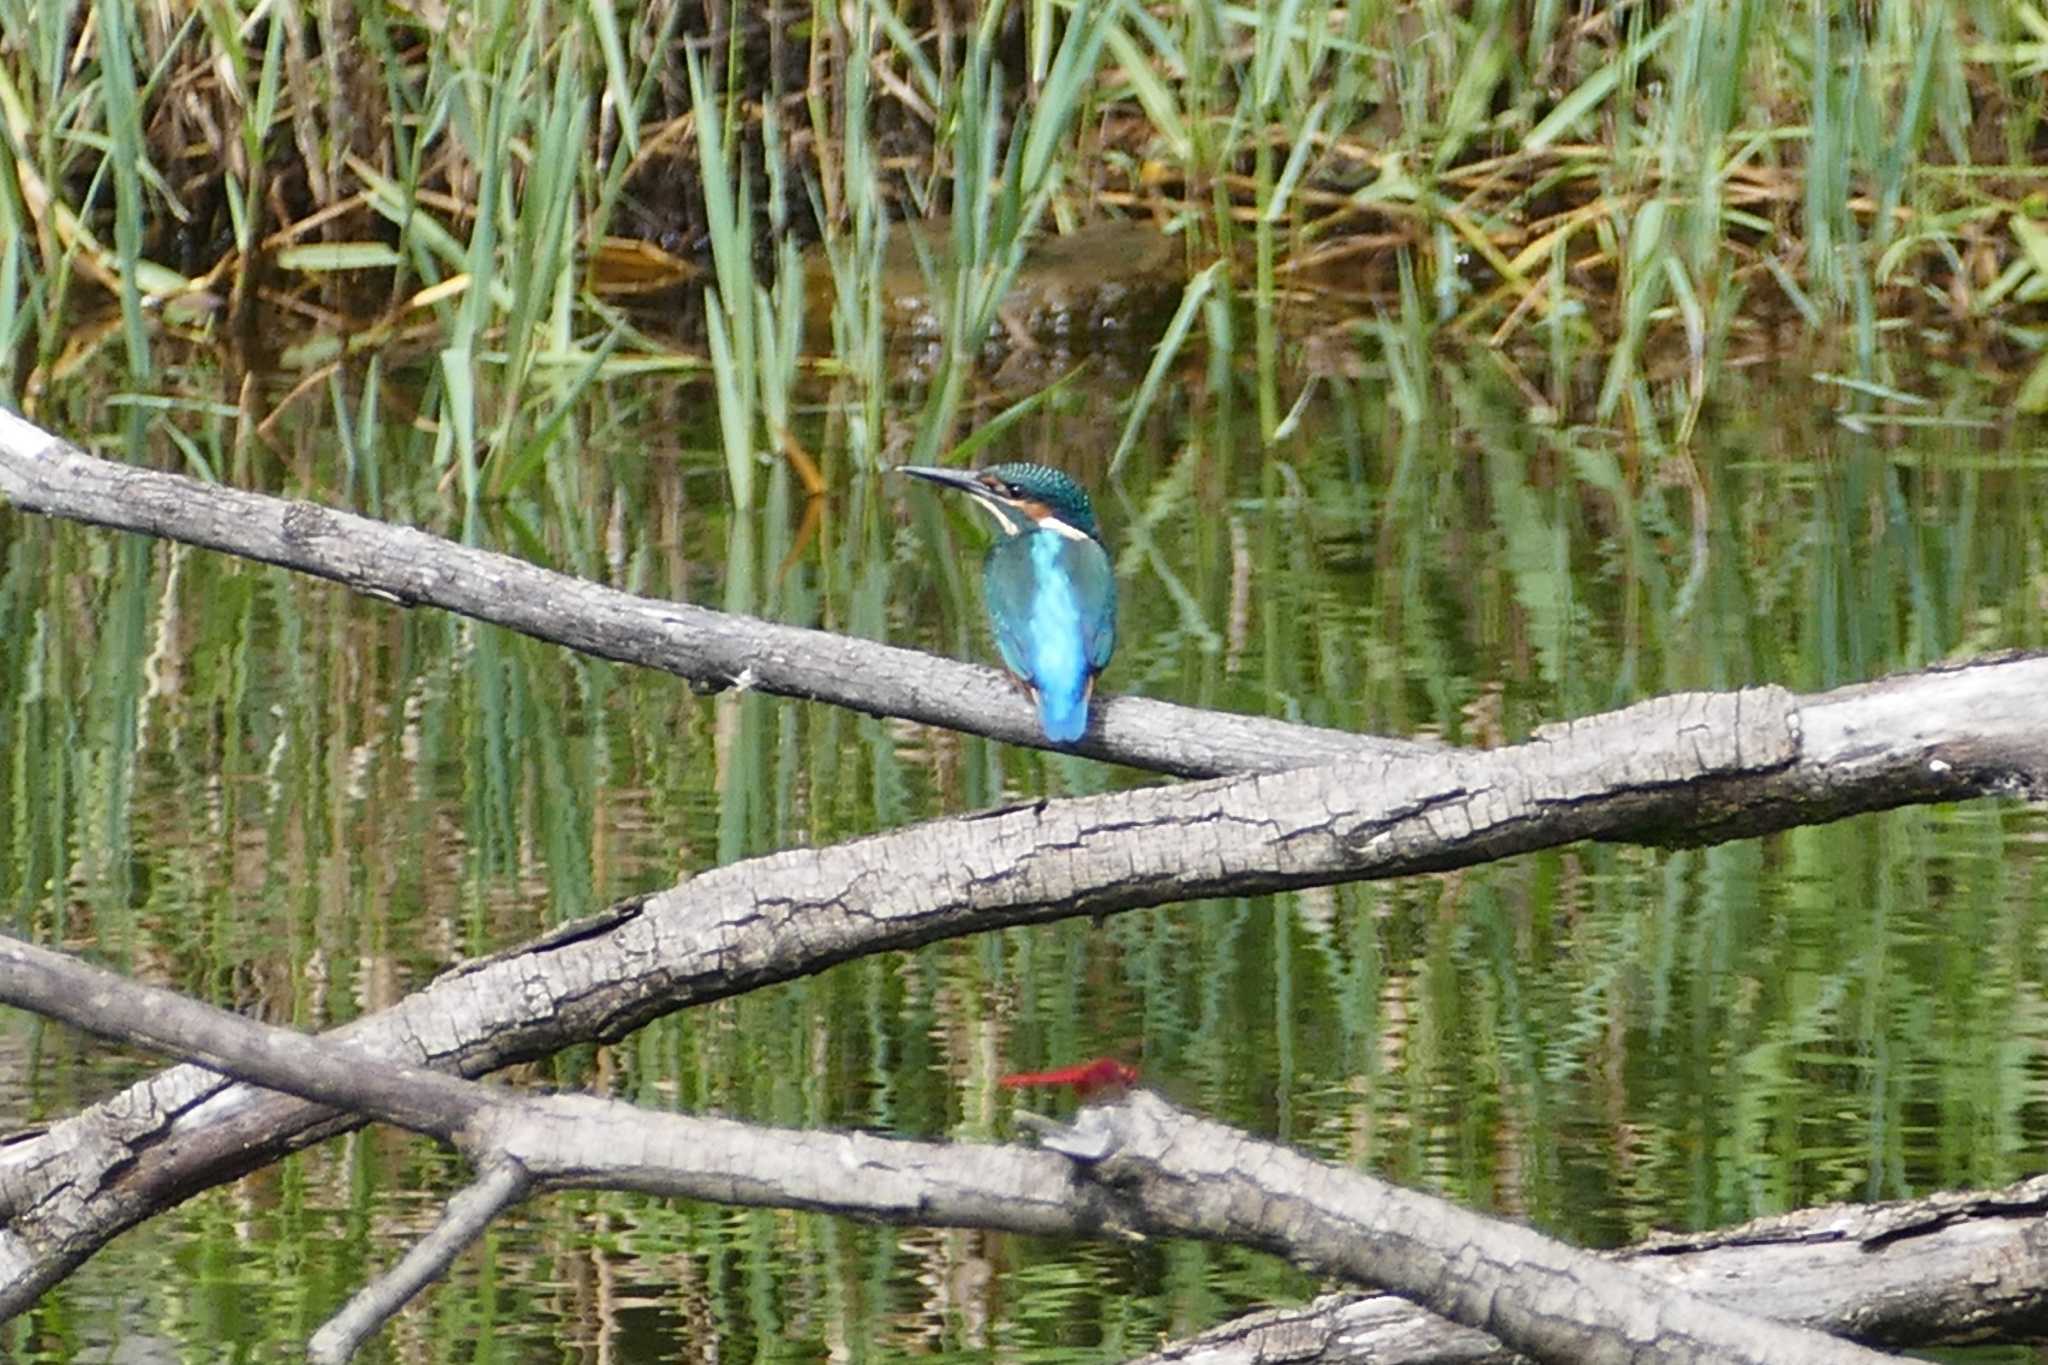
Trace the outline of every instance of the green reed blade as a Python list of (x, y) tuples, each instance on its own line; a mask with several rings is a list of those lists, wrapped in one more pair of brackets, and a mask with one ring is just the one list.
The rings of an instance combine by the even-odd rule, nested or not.
[(758, 401), (774, 447), (781, 448), (790, 440), (792, 399), (801, 360), (805, 306), (804, 268), (786, 217), (791, 196), (779, 113), (773, 99), (763, 108), (762, 145), (768, 173), (769, 229), (775, 244), (772, 288), (755, 285), (752, 298), (756, 315)]
[[(19, 210), (12, 195), (0, 188), (0, 405), (18, 408), (20, 404), (11, 358), (21, 354), (23, 343), (34, 325), (38, 275), (29, 266)], [(11, 169), (4, 143), (0, 143), (0, 176), (6, 176)]]
[[(507, 422), (518, 407), (537, 351), (569, 343), (568, 307), (577, 290), (574, 226), (581, 152), (586, 139), (587, 107), (576, 83), (575, 63), (566, 57), (558, 57), (554, 90), (535, 141), (533, 162), (517, 204), (515, 227), (509, 243), (512, 296), (505, 327), (507, 353), (504, 410)], [(551, 314), (551, 326), (542, 328), (543, 310)]]
[(953, 465), (972, 465), (982, 450), (996, 442), (1026, 417), (1038, 411), (1069, 390), (1085, 372), (1085, 365), (1076, 365), (1050, 384), (1009, 405), (992, 417), (976, 423), (974, 429), (949, 451), (945, 463)]
[(888, 39), (894, 52), (901, 58), (913, 79), (916, 92), (935, 111), (946, 103), (946, 94), (937, 70), (932, 64), (921, 43), (893, 6), (878, 0), (861, 0), (861, 17), (872, 19)]
[(725, 120), (719, 102), (708, 97), (702, 65), (693, 49), (685, 55), (699, 152), (699, 170), (711, 240), (716, 286), (705, 291), (710, 347), (724, 458), (734, 507), (744, 511), (753, 508), (759, 357), (755, 336), (755, 283), (751, 260), (752, 215), (744, 171), (735, 172), (728, 155)]
[(1220, 259), (1192, 277), (1184, 288), (1179, 305), (1159, 343), (1131, 406), (1118, 441), (1109, 461), (1109, 472), (1112, 479), (1117, 476), (1179, 352), (1217, 281), (1227, 270), (1229, 261)]
[(1635, 71), (1662, 46), (1674, 30), (1678, 15), (1674, 14), (1656, 25), (1649, 33), (1629, 43), (1619, 55), (1601, 66), (1566, 94), (1520, 141), (1524, 150), (1541, 151), (1573, 132), (1579, 123), (1608, 100), (1616, 89), (1633, 80)]
[(620, 140), (629, 157), (639, 151), (639, 131), (636, 113), (640, 106), (640, 95), (628, 77), (626, 57), (613, 5), (602, 0), (591, 0), (583, 9), (595, 31), (606, 74), (605, 87), (619, 121)]
[(1155, 68), (1152, 59), (1120, 24), (1112, 24), (1105, 35), (1105, 43), (1170, 156), (1184, 164), (1193, 157), (1193, 138), (1175, 92), (1183, 83), (1170, 87)]
[(2016, 410), (2027, 413), (2048, 413), (2048, 355), (2044, 355), (2023, 381), (2014, 400)]
[(1102, 49), (1114, 24), (1115, 7), (1104, 4), (1071, 16), (1041, 88), (1036, 108), (1032, 111), (1023, 150), (1020, 188), (1026, 196), (1050, 192), (1056, 169), (1053, 162), (1054, 150), (1066, 145), (1075, 118), (1096, 75)]
[(134, 40), (129, 33), (129, 11), (125, 5), (115, 4), (101, 8), (101, 87), (111, 141), (116, 202), (115, 239), (120, 281), (119, 294), (130, 375), (138, 384), (148, 382), (152, 369), (148, 332), (143, 316), (141, 290), (138, 286), (138, 265), (142, 257), (143, 211), (141, 170), (145, 159), (141, 109), (133, 64)]
[(1914, 60), (1892, 136), (1886, 144), (1878, 166), (1879, 204), (1872, 241), (1880, 251), (1897, 231), (1897, 210), (1903, 201), (1909, 174), (1916, 168), (1919, 151), (1931, 121), (1932, 85), (1938, 61), (1952, 23), (1948, 3), (1938, 2), (1921, 6), (1917, 17), (1921, 25), (1920, 40), (1916, 45)]
[(1651, 329), (1652, 313), (1662, 302), (1669, 277), (1664, 267), (1670, 251), (1670, 206), (1663, 199), (1652, 199), (1638, 211), (1629, 229), (1620, 338), (1612, 349), (1595, 411), (1603, 421), (1611, 417), (1624, 394), (1628, 381), (1640, 372), (1643, 344)]

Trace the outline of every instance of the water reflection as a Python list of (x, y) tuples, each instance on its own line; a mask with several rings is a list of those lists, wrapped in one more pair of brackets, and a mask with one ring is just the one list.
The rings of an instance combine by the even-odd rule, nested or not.
[[(2044, 821), (1990, 804), (1892, 813), (1708, 851), (1577, 848), (1455, 874), (1062, 923), (865, 962), (657, 1023), (615, 1047), (579, 1049), (527, 1074), (659, 1106), (928, 1136), (1008, 1137), (1002, 1071), (1121, 1051), (1179, 1098), (1227, 1119), (1600, 1246), (1797, 1206), (2014, 1178), (2048, 1136), (2040, 1085)], [(17, 929), (269, 1018), (320, 1027), (386, 1004), (453, 961), (716, 863), (1034, 795), (1088, 792), (1152, 777), (737, 691), (701, 697), (675, 682), (214, 556), (10, 516), (0, 577), (1, 883)], [(1124, 587), (1123, 643), (1105, 688), (1356, 728), (1487, 744), (1658, 691), (1770, 681), (1809, 690), (1978, 648), (2046, 644), (2039, 457), (2001, 433), (1929, 426), (1864, 438), (1830, 423), (1807, 389), (1745, 376), (1681, 462), (1606, 430), (1536, 424), (1480, 357), (1444, 364), (1439, 410), (1404, 418), (1369, 380), (1334, 379), (1282, 447), (1261, 451), (1243, 422), (1247, 396), (1186, 386), (1116, 481), (1101, 466), (1120, 426), (1116, 396), (1073, 390), (981, 457), (1052, 460), (1098, 487)], [(390, 1359), (489, 1345), (500, 1359), (896, 1353), (1131, 1351), (1315, 1285), (1265, 1257), (1199, 1245), (1080, 1247), (578, 1195), (528, 1207), (392, 1332)], [(832, 491), (818, 506), (785, 463), (766, 467), (759, 513), (728, 512), (709, 407), (646, 384), (593, 401), (536, 475), (484, 510), (484, 539), (621, 586), (984, 660), (975, 530), (836, 453), (829, 412), (811, 434)], [(130, 1234), (49, 1297), (15, 1342), (22, 1360), (98, 1359), (137, 1320), (188, 1345), (295, 1341), (428, 1218), (459, 1172), (412, 1139), (372, 1132), (332, 1143)], [(420, 444), (386, 426), (373, 483), (311, 415), (281, 431), (291, 458), (247, 481), (335, 498), (373, 486), (385, 513), (459, 531)], [(46, 1119), (110, 1091), (141, 1064), (9, 1016), (6, 1121)]]

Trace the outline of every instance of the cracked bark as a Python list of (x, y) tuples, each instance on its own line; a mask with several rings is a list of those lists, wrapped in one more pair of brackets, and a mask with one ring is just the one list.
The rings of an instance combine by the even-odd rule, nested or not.
[[(669, 671), (709, 691), (739, 686), (987, 735), (1013, 744), (1047, 747), (1033, 707), (1001, 671), (869, 641), (625, 593), (504, 555), (310, 503), (247, 492), (94, 457), (0, 407), (0, 496), (26, 511), (170, 539), (312, 574), (397, 606), (435, 606), (600, 657)], [(1357, 735), (1252, 716), (1227, 716), (1149, 700), (1098, 693), (1089, 733), (1066, 751), (1184, 776), (1271, 770), (1340, 758), (1427, 752), (1437, 745)]]
[[(1525, 745), (1484, 752), (1355, 737), (1117, 698), (1081, 751), (1168, 771), (1248, 771), (1249, 776), (1035, 805), (940, 821), (820, 850), (795, 850), (718, 869), (454, 971), (392, 1009), (336, 1032), (361, 1048), (472, 1075), (592, 1039), (613, 1039), (670, 1010), (800, 976), (853, 957), (1011, 925), (1217, 895), (1239, 895), (1457, 867), (1582, 839), (1702, 844), (1892, 806), (2048, 789), (2048, 658), (2010, 657), (1967, 662), (1803, 698), (1770, 687), (1668, 698), (1542, 730)], [(763, 689), (1030, 742), (1037, 732), (1030, 709), (989, 671), (862, 642), (633, 597), (401, 528), (96, 460), (0, 411), (0, 490), (24, 508), (186, 540), (318, 574), (381, 598), (439, 605), (611, 658), (648, 663), (714, 687), (744, 676)], [(0, 1316), (17, 1311), (116, 1233), (164, 1207), (354, 1122), (317, 1106), (182, 1067), (166, 1071), (51, 1129), (0, 1148)], [(1283, 773), (1271, 769), (1337, 757), (1339, 761)]]
[[(1880, 1204), (1815, 1207), (1702, 1234), (1658, 1237), (1611, 1255), (1622, 1263), (1750, 1312), (1901, 1349), (1997, 1340), (2040, 1341), (2048, 1333), (2048, 1178), (2036, 1176), (1996, 1191), (1953, 1192)], [(1511, 1359), (1498, 1340), (1470, 1328), (1452, 1326), (1414, 1304), (1385, 1294), (1331, 1293), (1306, 1305), (1248, 1315), (1138, 1359), (1132, 1365), (1168, 1365), (1199, 1360), (1205, 1365), (1256, 1365), (1280, 1359), (1303, 1365), (1468, 1365)]]
[[(1056, 801), (934, 822), (822, 849), (797, 849), (726, 866), (451, 972), (396, 1006), (335, 1033), (378, 1054), (476, 1075), (580, 1041), (613, 1039), (666, 1012), (810, 973), (853, 957), (1012, 925), (1125, 910), (1203, 896), (1237, 895), (1450, 868), (1587, 838), (1671, 841), (1731, 837), (1862, 809), (2048, 787), (2048, 657), (2020, 657), (1955, 666), (1800, 699), (1775, 689), (1666, 698), (1545, 731), (1514, 748), (1367, 761)], [(0, 1313), (16, 1311), (107, 1239), (157, 1209), (349, 1123), (304, 1101), (225, 1083), (198, 1068), (172, 1068), (34, 1138), (0, 1149)]]
[(1740, 1311), (1688, 1292), (1672, 1294), (1669, 1284), (1507, 1222), (1484, 1218), (1448, 1202), (1323, 1163), (1174, 1108), (1140, 1091), (1118, 1106), (1083, 1111), (1074, 1126), (1048, 1143), (1075, 1156), (1090, 1179), (1137, 1203), (1154, 1229), (1262, 1247), (1348, 1279), (1386, 1286), (1419, 1306), (1488, 1334), (1538, 1360), (1561, 1362), (1846, 1362), (1878, 1358), (1860, 1346)]
[(1807, 1329), (1754, 1317), (1519, 1227), (1323, 1162), (1179, 1110), (1144, 1092), (1082, 1113), (1070, 1129), (1044, 1123), (1051, 1153), (1010, 1146), (920, 1142), (858, 1134), (808, 1133), (638, 1109), (621, 1101), (582, 1095), (534, 1096), (371, 1059), (351, 1048), (252, 1020), (123, 979), (50, 950), (0, 939), (0, 998), (101, 1034), (188, 1057), (260, 1084), (398, 1124), (457, 1144), (478, 1174), (449, 1200), (441, 1222), (313, 1336), (309, 1357), (337, 1363), (439, 1274), (501, 1211), (536, 1187), (627, 1189), (725, 1202), (797, 1207), (895, 1221), (1083, 1236), (1187, 1235), (1264, 1247), (1304, 1265), (1390, 1289), (1546, 1361), (1616, 1360), (1667, 1365), (1796, 1359), (1822, 1365), (1880, 1360), (1875, 1353)]

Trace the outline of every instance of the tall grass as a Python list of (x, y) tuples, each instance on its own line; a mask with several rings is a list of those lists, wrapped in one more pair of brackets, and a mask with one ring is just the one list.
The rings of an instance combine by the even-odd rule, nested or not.
[[(945, 11), (908, 0), (813, 1), (807, 26), (769, 25), (753, 8), (658, 1), (633, 11), (544, 0), (493, 0), (436, 25), (381, 3), (317, 13), (242, 0), (149, 7), (0, 0), (0, 336), (6, 401), (47, 401), (115, 335), (128, 387), (154, 386), (166, 349), (226, 343), (227, 388), (280, 355), (294, 375), (268, 402), (304, 401), (330, 368), (382, 349), (436, 357), (418, 413), (463, 504), (515, 495), (544, 468), (566, 396), (632, 372), (707, 373), (717, 394), (728, 496), (750, 507), (761, 460), (795, 452), (807, 371), (831, 374), (857, 463), (938, 456), (951, 441), (1033, 237), (1115, 212), (1151, 217), (1186, 237), (1192, 274), (1221, 259), (1206, 336), (1247, 336), (1262, 438), (1271, 443), (1296, 400), (1303, 332), (1351, 326), (1363, 346), (1411, 272), (1434, 327), (1490, 340), (1548, 410), (1627, 421), (1683, 445), (1721, 364), (1778, 349), (1788, 313), (1829, 367), (1866, 386), (1914, 392), (1893, 336), (1977, 332), (2014, 358), (2013, 401), (2048, 406), (2042, 314), (2048, 283), (2043, 28), (2032, 0), (1832, 0), (1796, 8), (1737, 0), (1612, 7), (1478, 3), (1141, 6), (1136, 0), (1020, 0)], [(909, 442), (882, 429), (882, 396), (898, 384), (878, 299), (891, 220), (945, 215), (950, 226), (927, 254), (943, 337)], [(670, 289), (640, 308), (602, 248), (620, 233), (646, 242)], [(833, 301), (806, 335), (800, 248), (815, 242)], [(106, 332), (78, 326), (97, 309), (119, 315)]]
[(688, 54), (687, 66), (716, 283), (705, 291), (705, 315), (728, 485), (735, 507), (750, 511), (754, 501), (755, 435), (760, 380), (754, 339), (757, 322), (752, 254), (752, 208), (746, 177), (730, 165), (724, 113), (718, 101), (709, 95), (700, 61), (694, 52)]
[(853, 461), (868, 469), (880, 464), (887, 341), (883, 327), (883, 292), (873, 285), (883, 275), (887, 228), (878, 153), (870, 134), (872, 64), (877, 51), (882, 18), (873, 2), (841, 8), (827, 0), (813, 0), (812, 19), (814, 38), (809, 66), (812, 72), (837, 71), (829, 87), (815, 79), (806, 88), (805, 102), (819, 165), (807, 179), (811, 206), (822, 235), (820, 247), (832, 281), (831, 354), (856, 396), (838, 404), (847, 413), (848, 450)]
[[(967, 42), (958, 83), (943, 92), (934, 151), (947, 165), (951, 231), (943, 256), (929, 253), (922, 264), (940, 286), (942, 339), (939, 362), (911, 451), (914, 462), (930, 462), (952, 435), (953, 421), (968, 378), (1023, 263), (1030, 239), (1065, 184), (1071, 158), (1072, 127), (1091, 91), (1099, 56), (1118, 7), (1104, 4), (1070, 14), (1038, 83), (1038, 94), (1010, 124), (1008, 138), (1002, 136), (1006, 120), (1005, 75), (996, 56), (1003, 6), (989, 6)], [(1049, 6), (1030, 11), (1038, 23), (1050, 22)]]

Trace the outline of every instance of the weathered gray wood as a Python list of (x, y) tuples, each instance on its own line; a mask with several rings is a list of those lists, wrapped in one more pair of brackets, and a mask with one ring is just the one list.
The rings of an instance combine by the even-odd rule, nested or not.
[(1260, 1246), (1300, 1263), (1395, 1292), (1541, 1359), (1564, 1362), (1864, 1362), (1883, 1358), (1844, 1341), (1728, 1308), (1515, 1225), (1321, 1161), (1179, 1110), (1142, 1090), (1111, 1106), (1084, 1110), (1072, 1128), (1051, 1127), (1047, 1147), (1072, 1159), (1010, 1146), (920, 1142), (857, 1134), (798, 1132), (647, 1110), (598, 1096), (526, 1094), (378, 1061), (343, 1045), (260, 1024), (25, 943), (0, 938), (0, 999), (117, 1039), (200, 1060), (247, 1080), (455, 1142), (478, 1170), (476, 1181), (452, 1198), (439, 1224), (314, 1335), (308, 1357), (337, 1363), (430, 1282), (506, 1208), (536, 1185), (610, 1188), (887, 1218), (894, 1221), (1080, 1235), (1179, 1234)]
[[(666, 670), (709, 690), (742, 687), (983, 734), (1015, 744), (1047, 747), (1033, 707), (1000, 671), (870, 641), (633, 595), (504, 555), (318, 505), (237, 490), (168, 473), (98, 459), (0, 407), (0, 494), (22, 510), (189, 543), (308, 573), (398, 605), (438, 607), (608, 659)], [(1101, 693), (1088, 734), (1067, 751), (1188, 777), (1271, 770), (1341, 758), (1425, 752), (1438, 746), (1355, 734)]]
[(1144, 1227), (1262, 1247), (1310, 1267), (1387, 1288), (1459, 1324), (1479, 1328), (1532, 1358), (1568, 1365), (1603, 1362), (1846, 1362), (1879, 1359), (1868, 1349), (1686, 1294), (1670, 1295), (1666, 1283), (1565, 1245), (1527, 1228), (1485, 1218), (1443, 1200), (1324, 1163), (1182, 1111), (1141, 1090), (1116, 1105), (1083, 1110), (1072, 1133), (1086, 1178), (1115, 1190), (1143, 1210)]
[[(476, 1074), (583, 1040), (616, 1037), (663, 1012), (814, 971), (854, 956), (1007, 925), (1170, 902), (1449, 868), (1585, 838), (1696, 843), (1909, 803), (2048, 790), (2048, 658), (1981, 660), (1800, 699), (1773, 687), (1667, 698), (1545, 731), (1527, 744), (1484, 753), (1339, 737), (1334, 752), (1369, 755), (1310, 769), (1057, 802), (930, 824), (829, 849), (792, 851), (717, 870), (462, 970), (342, 1035), (380, 1055)], [(612, 656), (640, 658), (710, 684), (742, 683), (1030, 742), (1037, 731), (1029, 710), (986, 672), (860, 642), (611, 593), (507, 559), (336, 513), (97, 461), (0, 411), (0, 489), (20, 505), (253, 554), (404, 601), (433, 601)], [(172, 1068), (44, 1134), (0, 1149), (0, 1316), (19, 1309), (111, 1236), (179, 1198), (252, 1168), (349, 1121), (298, 1100), (232, 1086), (197, 1068)], [(1090, 752), (1168, 768), (1275, 767), (1332, 752), (1286, 726), (1250, 731), (1245, 750), (1175, 748), (1225, 732), (1213, 715), (1167, 707), (1157, 748), (1135, 720), (1149, 704), (1123, 699), (1106, 708)], [(926, 690), (944, 679), (958, 689), (941, 705)]]
[(526, 1197), (530, 1187), (530, 1174), (514, 1160), (491, 1157), (479, 1168), (478, 1178), (451, 1197), (434, 1229), (409, 1249), (396, 1266), (374, 1278), (308, 1340), (306, 1354), (311, 1365), (339, 1365), (353, 1357), (357, 1350), (409, 1301), (433, 1282), (445, 1276), (458, 1255), (481, 1238), (497, 1215)]
[[(1901, 1349), (1987, 1341), (2048, 1341), (2048, 1176), (2036, 1176), (2001, 1189), (1942, 1193), (1915, 1200), (1812, 1208), (1697, 1235), (1659, 1237), (1613, 1255), (1630, 1266), (1747, 1311)], [(1305, 1365), (1472, 1365), (1516, 1358), (1492, 1336), (1445, 1322), (1414, 1304), (1385, 1294), (1335, 1293), (1307, 1305), (1248, 1315), (1143, 1357), (1134, 1365), (1260, 1365), (1278, 1359)]]
[[(394, 1007), (338, 1032), (374, 1053), (475, 1075), (591, 1038), (616, 1038), (665, 1012), (816, 971), (852, 957), (1015, 924), (1108, 913), (1207, 895), (1244, 894), (1461, 866), (1586, 838), (1674, 840), (1759, 831), (1857, 810), (2048, 787), (2043, 735), (2048, 657), (2021, 657), (1956, 666), (1802, 699), (1774, 689), (1666, 698), (1565, 726), (1508, 749), (1361, 762), (1050, 802), (925, 824), (824, 849), (799, 849), (725, 866), (452, 973)], [(0, 1313), (17, 1310), (109, 1237), (173, 1200), (246, 1171), (345, 1122), (303, 1101), (224, 1084), (198, 1068), (172, 1068), (33, 1139), (0, 1149)]]

